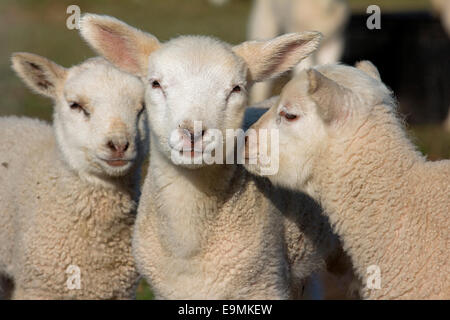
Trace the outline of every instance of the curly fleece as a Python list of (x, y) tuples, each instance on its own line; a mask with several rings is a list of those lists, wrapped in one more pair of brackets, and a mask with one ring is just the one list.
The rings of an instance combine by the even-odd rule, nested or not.
[[(101, 187), (84, 181), (61, 161), (51, 126), (41, 121), (23, 118), (9, 117), (0, 119), (0, 272), (13, 279), (15, 287), (12, 298), (17, 299), (120, 299), (133, 297), (137, 278), (137, 274), (131, 252), (131, 237), (136, 209), (135, 188), (130, 177), (118, 182), (112, 187)], [(80, 271), (81, 289), (71, 289), (69, 266), (78, 266)]]
[(315, 166), (322, 203), (327, 210), (331, 222), (343, 240), (344, 247), (353, 259), (354, 265), (365, 285), (370, 278), (366, 268), (372, 265), (379, 266), (381, 273), (381, 289), (370, 289), (364, 285), (363, 297), (373, 299), (450, 299), (449, 257), (450, 239), (449, 235), (450, 191), (450, 161), (429, 162), (425, 160), (406, 137), (401, 125), (390, 107), (381, 105), (374, 108), (370, 118), (355, 133), (352, 143), (330, 145), (329, 156)]

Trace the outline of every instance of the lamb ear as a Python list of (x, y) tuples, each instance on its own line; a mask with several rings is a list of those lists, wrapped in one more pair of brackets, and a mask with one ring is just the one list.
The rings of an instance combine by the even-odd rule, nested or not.
[(334, 81), (325, 76), (315, 69), (307, 69), (308, 85), (308, 93), (317, 106), (319, 114), (326, 124), (334, 121), (339, 120), (345, 117), (348, 103), (350, 102), (351, 92)]
[(132, 27), (119, 20), (112, 17), (92, 14), (85, 14), (80, 21), (80, 34), (89, 45), (97, 52), (119, 68), (125, 71), (138, 76), (145, 76), (147, 73), (149, 55), (160, 47), (160, 43), (157, 38), (152, 35)]
[(374, 78), (378, 80), (381, 80), (381, 77), (379, 72), (375, 65), (371, 62), (367, 60), (365, 60), (357, 63), (356, 63), (355, 67), (360, 70), (366, 73)]
[(59, 87), (63, 84), (67, 72), (65, 68), (41, 56), (24, 52), (13, 53), (11, 60), (12, 60), (12, 68), (25, 83), (30, 88), (37, 93), (52, 98), (56, 98)]
[(248, 41), (234, 47), (233, 50), (236, 54), (243, 58), (247, 64), (250, 72), (250, 80), (257, 82), (276, 77), (291, 69), (317, 49), (320, 43), (322, 36), (320, 32), (303, 32), (301, 33), (292, 33), (283, 35), (267, 41)]

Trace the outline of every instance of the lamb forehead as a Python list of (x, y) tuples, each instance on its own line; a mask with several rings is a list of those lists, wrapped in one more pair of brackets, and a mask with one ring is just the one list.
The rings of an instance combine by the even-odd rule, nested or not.
[[(337, 64), (331, 64), (329, 65), (324, 65), (316, 67), (317, 70), (330, 79), (334, 81), (343, 87), (351, 90), (353, 94), (366, 103), (363, 104), (369, 107), (379, 104), (384, 104), (393, 108), (395, 108), (395, 104), (392, 97), (391, 91), (378, 79), (376, 79), (365, 72), (354, 67)], [(361, 108), (362, 104), (356, 104)]]
[(70, 68), (65, 85), (65, 94), (82, 94), (85, 96), (94, 98), (98, 97), (102, 99), (112, 99), (119, 94), (124, 97), (128, 97), (139, 98), (143, 97), (144, 90), (142, 82), (137, 77), (119, 70), (113, 66), (103, 58), (91, 58), (79, 65)]
[(379, 82), (379, 81), (370, 76), (366, 73), (354, 67), (344, 65), (336, 64), (331, 64), (327, 65), (322, 65), (315, 68), (327, 77), (333, 80), (343, 86), (350, 89), (355, 88), (365, 87), (369, 88), (372, 87)]
[(154, 53), (150, 59), (151, 63), (151, 68), (164, 72), (176, 74), (178, 76), (185, 74), (194, 75), (192, 74), (215, 73), (219, 76), (226, 78), (232, 78), (238, 76), (242, 76), (245, 69), (245, 62), (233, 52), (230, 45), (226, 43), (211, 37), (201, 36), (182, 36), (166, 42), (161, 49)]

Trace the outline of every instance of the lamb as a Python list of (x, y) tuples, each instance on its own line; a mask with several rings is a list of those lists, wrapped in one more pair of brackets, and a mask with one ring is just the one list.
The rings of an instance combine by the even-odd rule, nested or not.
[[(133, 250), (140, 273), (148, 280), (157, 299), (283, 299), (299, 297), (306, 279), (323, 265), (324, 256), (332, 249), (336, 240), (326, 220), (318, 214), (320, 207), (305, 195), (294, 195), (272, 187), (267, 181), (248, 174), (242, 166), (235, 163), (225, 164), (225, 152), (220, 156), (222, 139), (211, 137), (214, 133), (225, 134), (225, 129), (239, 129), (243, 119), (248, 90), (253, 82), (274, 77), (288, 70), (313, 51), (319, 43), (320, 34), (313, 32), (285, 35), (266, 42), (250, 41), (234, 47), (213, 38), (201, 36), (182, 36), (162, 44), (154, 36), (136, 29), (112, 17), (87, 14), (80, 21), (81, 36), (98, 52), (121, 69), (141, 77), (146, 85), (146, 102), (148, 107), (150, 127), (150, 163), (141, 196), (133, 241)], [(210, 147), (216, 147), (217, 162), (208, 164), (202, 159), (213, 154)], [(205, 143), (199, 148), (198, 140)]]
[[(450, 299), (449, 262), (450, 160), (428, 162), (416, 149), (407, 137), (401, 121), (396, 114), (395, 104), (390, 92), (382, 82), (375, 66), (366, 60), (357, 64), (356, 68), (340, 65), (327, 65), (305, 70), (284, 87), (279, 101), (252, 128), (258, 130), (271, 128), (278, 129), (280, 140), (280, 157), (270, 157), (270, 161), (279, 161), (280, 170), (269, 178), (273, 183), (295, 190), (301, 190), (320, 202), (329, 218), (334, 230), (342, 239), (344, 248), (352, 259), (356, 272), (366, 286), (362, 290), (361, 295), (367, 299)], [(261, 170), (255, 140), (247, 142), (248, 169), (257, 174)]]
[[(284, 32), (299, 32), (307, 30), (316, 30), (321, 32), (324, 36), (319, 49), (295, 67), (294, 72), (296, 74), (302, 70), (317, 64), (335, 63), (340, 59), (344, 48), (344, 30), (350, 16), (350, 10), (346, 0), (254, 0), (249, 20), (248, 35), (249, 39), (259, 40), (272, 38)], [(257, 83), (253, 88), (251, 94), (251, 102), (256, 103), (265, 99), (270, 95), (271, 87), (271, 82)]]
[(116, 69), (103, 58), (91, 58), (80, 64), (67, 69), (43, 57), (28, 53), (15, 53), (12, 58), (13, 69), (33, 91), (54, 99), (54, 121), (52, 126), (40, 120), (13, 116), (0, 118), (0, 274), (14, 282), (14, 292), (3, 292), (14, 299), (133, 299), (138, 276), (131, 250), (131, 240), (139, 193), (140, 168), (148, 148), (148, 125), (144, 108), (144, 88), (140, 79)]

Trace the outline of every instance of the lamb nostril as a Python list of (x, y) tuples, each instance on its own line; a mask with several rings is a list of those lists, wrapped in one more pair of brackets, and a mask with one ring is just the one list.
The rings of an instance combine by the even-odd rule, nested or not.
[(198, 140), (202, 140), (203, 136), (204, 138), (205, 130), (200, 131), (202, 132), (197, 132), (195, 135), (194, 132), (191, 132), (191, 144), (194, 145)]
[(186, 137), (190, 139), (192, 145), (193, 143), (194, 145), (195, 137), (194, 133), (193, 131), (189, 129), (185, 129), (185, 135), (188, 136)]
[(110, 140), (107, 144), (107, 146), (110, 150), (115, 151), (116, 151), (116, 148), (115, 144), (111, 141)]

